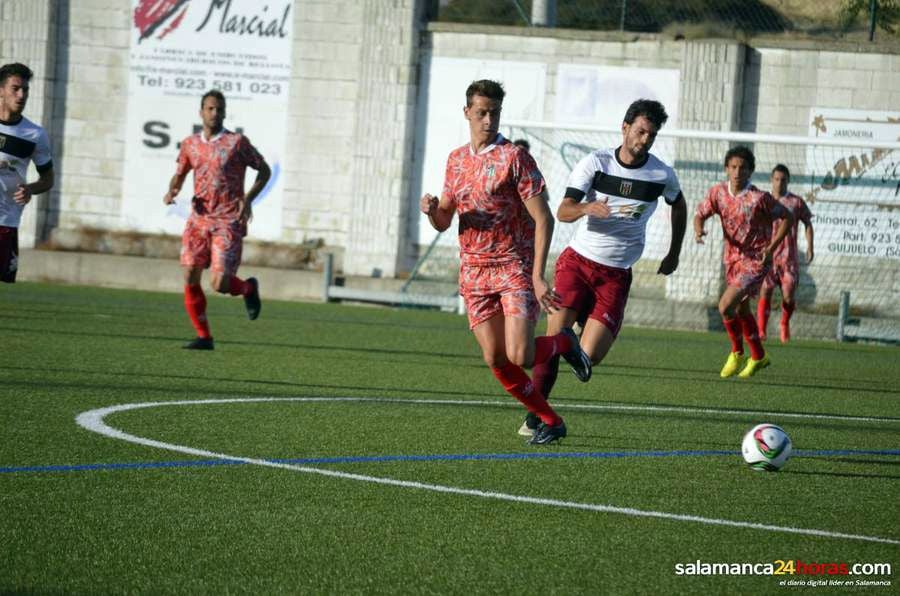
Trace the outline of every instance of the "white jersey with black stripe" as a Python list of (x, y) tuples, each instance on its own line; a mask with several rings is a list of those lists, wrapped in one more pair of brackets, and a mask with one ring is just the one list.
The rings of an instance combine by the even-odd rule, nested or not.
[(45, 129), (22, 116), (18, 121), (10, 123), (0, 120), (0, 226), (18, 228), (24, 206), (14, 202), (13, 196), (19, 184), (25, 184), (29, 164), (34, 161), (39, 172), (43, 172), (52, 167), (52, 160), (48, 138)]
[(584, 257), (607, 266), (626, 269), (632, 266), (641, 256), (645, 243), (646, 226), (658, 203), (658, 198), (662, 195), (668, 204), (674, 204), (681, 191), (677, 177), (673, 169), (650, 153), (642, 164), (628, 166), (618, 159), (617, 148), (608, 148), (590, 153), (577, 164), (570, 174), (565, 196), (590, 202), (607, 200), (611, 215), (605, 218), (589, 216), (581, 219), (569, 246)]

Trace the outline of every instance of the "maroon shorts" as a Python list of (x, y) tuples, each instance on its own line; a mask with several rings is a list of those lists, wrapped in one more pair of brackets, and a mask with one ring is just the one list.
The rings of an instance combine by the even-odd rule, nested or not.
[(590, 317), (604, 324), (612, 333), (615, 338), (620, 331), (624, 317), (624, 313), (632, 279), (632, 270), (610, 267), (591, 260), (579, 254), (568, 246), (561, 254), (556, 263), (554, 283), (554, 290), (560, 298), (560, 306), (577, 311), (579, 319)]
[(18, 265), (18, 243), (17, 228), (0, 226), (0, 282), (11, 283), (15, 282)]

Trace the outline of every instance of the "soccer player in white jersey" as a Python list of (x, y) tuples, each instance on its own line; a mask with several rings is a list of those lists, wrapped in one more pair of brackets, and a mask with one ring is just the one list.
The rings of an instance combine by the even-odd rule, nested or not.
[[(556, 311), (549, 316), (547, 334), (551, 335), (581, 319), (587, 318), (581, 337), (581, 346), (595, 365), (601, 362), (611, 347), (621, 327), (632, 278), (631, 267), (641, 256), (645, 243), (646, 226), (661, 196), (671, 208), (671, 239), (669, 251), (660, 264), (658, 274), (669, 275), (677, 269), (687, 218), (687, 208), (674, 170), (649, 152), (658, 132), (668, 118), (664, 108), (658, 101), (639, 99), (629, 106), (622, 125), (622, 144), (618, 147), (594, 151), (582, 159), (571, 172), (564, 197), (556, 215), (563, 222), (581, 221), (573, 238), (556, 263), (554, 290), (559, 297)], [(533, 368), (533, 383), (548, 397), (556, 379), (559, 361), (557, 357)], [(537, 422), (528, 416), (519, 432), (524, 435), (531, 434)]]
[[(18, 267), (18, 229), (24, 208), (33, 196), (49, 191), (55, 182), (48, 138), (44, 129), (23, 116), (29, 93), (29, 83), (34, 73), (24, 64), (13, 63), (0, 67), (0, 281), (14, 284)], [(30, 161), (35, 162), (39, 176), (38, 180), (29, 184), (25, 182)]]

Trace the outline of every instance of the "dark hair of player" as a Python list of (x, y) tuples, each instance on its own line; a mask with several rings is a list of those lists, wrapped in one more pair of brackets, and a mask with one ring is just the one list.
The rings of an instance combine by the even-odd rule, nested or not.
[(782, 173), (789, 181), (790, 177), (790, 172), (787, 166), (779, 163), (773, 168), (772, 173), (773, 175), (776, 171)]
[(743, 159), (749, 166), (751, 172), (755, 171), (755, 157), (752, 151), (747, 146), (735, 146), (728, 150), (725, 155), (724, 162), (724, 166), (727, 167), (729, 162), (733, 157), (737, 157)]
[(212, 97), (216, 99), (221, 103), (221, 107), (225, 108), (225, 98), (221, 91), (215, 89), (206, 92), (201, 99), (201, 108), (202, 110), (205, 101), (208, 97)]
[(646, 99), (638, 99), (631, 104), (625, 114), (624, 122), (630, 125), (639, 117), (643, 116), (659, 129), (664, 125), (668, 117), (663, 105), (658, 101)]
[(0, 67), (0, 87), (4, 84), (9, 77), (16, 76), (20, 77), (27, 82), (33, 77), (33, 73), (26, 65), (19, 63), (10, 63)]
[(472, 82), (466, 90), (467, 107), (472, 105), (472, 98), (476, 95), (480, 95), (492, 100), (502, 103), (505, 96), (505, 91), (501, 83), (491, 80), (484, 79)]

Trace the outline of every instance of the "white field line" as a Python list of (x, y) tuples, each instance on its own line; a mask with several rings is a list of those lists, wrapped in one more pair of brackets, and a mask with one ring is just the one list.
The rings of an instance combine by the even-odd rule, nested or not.
[(110, 414), (132, 410), (158, 407), (219, 404), (296, 401), (301, 402), (326, 402), (369, 401), (400, 402), (430, 404), (479, 404), (502, 405), (503, 402), (477, 402), (442, 400), (409, 400), (366, 398), (280, 398), (248, 398), (185, 400), (165, 402), (149, 402), (119, 405), (91, 410), (78, 415), (75, 420), (79, 426), (102, 435), (136, 444), (178, 452), (195, 456), (219, 459), (343, 479), (465, 496), (469, 496), (521, 503), (670, 520), (823, 537), (900, 545), (900, 540), (788, 526), (780, 526), (654, 511), (509, 494), (364, 475), (225, 454), (135, 436), (107, 425), (103, 420)]

